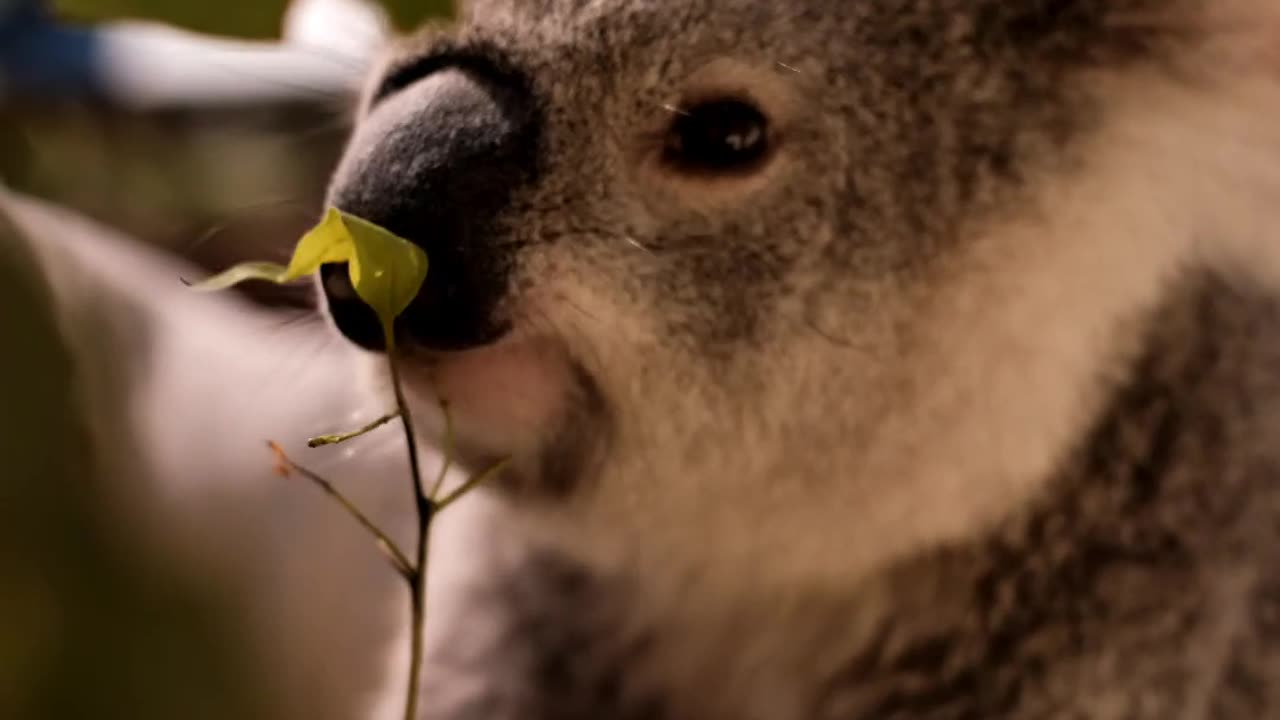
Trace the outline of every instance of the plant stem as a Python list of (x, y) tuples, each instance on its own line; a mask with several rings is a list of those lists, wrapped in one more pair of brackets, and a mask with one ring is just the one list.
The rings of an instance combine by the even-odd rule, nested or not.
[(495, 463), (487, 469), (471, 477), (455, 490), (444, 497), (435, 504), (435, 511), (440, 512), (479, 485), (485, 482), (497, 474), (509, 464), (510, 459), (506, 458)]
[(442, 463), (432, 488), (428, 495), (434, 502), (442, 488), (451, 465), (454, 441), (454, 431), (452, 418), (447, 401), (442, 400), (440, 404), (443, 417), (444, 429), (444, 443)]
[(404, 720), (416, 720), (419, 697), (420, 676), (423, 659), (423, 637), (426, 608), (426, 585), (430, 527), (436, 508), (435, 504), (427, 494), (423, 483), (412, 418), (401, 382), (399, 366), (394, 350), (390, 347), (387, 352), (391, 377), (397, 408), (404, 430), (412, 479), (412, 485), (418, 522), (414, 570), (407, 578), (410, 585), (411, 616), (410, 620), (411, 628), (409, 674), (406, 695)]
[(378, 546), (388, 557), (395, 569), (408, 581), (412, 581), (417, 572), (403, 552), (388, 535), (384, 532), (331, 482), (317, 473), (292, 461), (278, 444), (271, 442), (269, 446), (275, 454), (279, 464), (284, 470), (295, 472), (309, 480), (337, 502), (350, 515), (375, 538)]
[(308, 441), (308, 447), (315, 448), (327, 445), (339, 444), (364, 435), (384, 425), (399, 416), (398, 411), (383, 416), (357, 430), (346, 433), (331, 435), (325, 435), (312, 438)]
[(429, 530), (433, 510), (428, 509), (425, 522), (420, 522), (419, 539), (416, 558), (416, 570), (410, 581), (411, 589), (411, 638), (409, 671), (404, 720), (416, 720), (422, 667), (426, 606), (426, 582), (428, 566)]
[(422, 514), (424, 500), (430, 500), (424, 489), (413, 421), (403, 389), (400, 376), (399, 365), (394, 352), (388, 352), (390, 371), (397, 410), (403, 426), (406, 441), (413, 486), (414, 495), (419, 507), (420, 525), (427, 523), (431, 520), (429, 515), (425, 517)]
[(433, 498), (440, 491), (452, 459), (454, 429), (447, 404), (442, 403), (445, 426), (445, 449), (442, 467), (429, 493), (424, 487), (412, 416), (402, 386), (399, 365), (393, 348), (389, 348), (388, 359), (397, 412), (402, 422), (409, 458), (413, 492), (418, 522), (415, 561), (409, 571), (401, 573), (410, 585), (411, 627), (409, 673), (405, 705), (404, 720), (417, 720), (421, 675), (424, 657), (424, 634), (427, 603), (426, 587), (428, 568), (431, 524), (438, 512), (454, 502), (506, 466), (507, 460), (500, 461), (485, 471), (470, 478), (461, 486), (438, 501)]

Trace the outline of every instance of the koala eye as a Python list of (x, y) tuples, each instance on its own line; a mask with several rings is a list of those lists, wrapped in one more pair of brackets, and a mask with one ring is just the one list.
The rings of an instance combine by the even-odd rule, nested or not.
[(719, 174), (748, 172), (757, 168), (768, 155), (771, 142), (768, 120), (760, 110), (748, 102), (731, 99), (704, 102), (679, 110), (666, 134), (663, 151), (664, 163), (682, 172)]

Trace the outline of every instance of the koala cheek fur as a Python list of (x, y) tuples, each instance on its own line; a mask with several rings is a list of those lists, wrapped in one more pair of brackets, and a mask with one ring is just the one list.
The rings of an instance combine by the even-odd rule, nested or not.
[[(492, 488), (498, 515), (474, 561), (480, 577), (436, 642), (431, 718), (951, 719), (1280, 717), (1280, 573), (1273, 557), (1280, 538), (1280, 5), (1268, 0), (1117, 0), (833, 3), (816, 0), (476, 0), (457, 29), (405, 41), (376, 80), (331, 195), (333, 202), (397, 229), (440, 260), (403, 325), (411, 386), (424, 411), (446, 399), (468, 465), (513, 455), (512, 471)], [(337, 327), (359, 343), (360, 323), (331, 298)]]

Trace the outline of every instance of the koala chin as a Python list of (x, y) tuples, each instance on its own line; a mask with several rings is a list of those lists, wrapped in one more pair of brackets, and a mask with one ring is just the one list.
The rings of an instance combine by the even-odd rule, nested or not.
[[(955, 720), (1280, 718), (1280, 3), (1275, 0), (883, 0), (472, 0), (457, 25), (427, 28), (391, 48), (363, 95), (352, 139), (332, 181), (329, 202), (421, 244), (432, 262), (424, 289), (396, 326), (410, 390), (437, 441), (447, 401), (465, 465), (514, 458), (493, 491), (504, 518), (485, 535), (500, 552), (475, 551), (483, 580), (458, 590), (463, 610), (435, 640), (425, 716), (445, 720)], [(333, 265), (319, 279), (332, 325), (355, 344), (380, 353), (379, 327)]]

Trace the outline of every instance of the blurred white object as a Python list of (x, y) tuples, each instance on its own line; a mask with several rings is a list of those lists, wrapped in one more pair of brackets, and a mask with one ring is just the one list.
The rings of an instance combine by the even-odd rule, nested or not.
[(299, 50), (318, 49), (368, 65), (384, 46), (392, 31), (389, 19), (381, 7), (367, 0), (293, 0), (285, 14), (282, 35), (282, 42)]
[(22, 2), (6, 13), (0, 12), (0, 104), (9, 96), (97, 97), (119, 106), (136, 109), (338, 100), (356, 93), (376, 52), (388, 39), (390, 26), (380, 8), (364, 0), (297, 0), (287, 11), (282, 42), (247, 42), (194, 33), (156, 23), (125, 21), (86, 26), (64, 26), (55, 21), (35, 2)]

